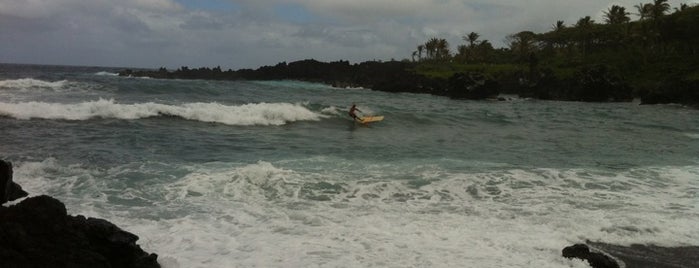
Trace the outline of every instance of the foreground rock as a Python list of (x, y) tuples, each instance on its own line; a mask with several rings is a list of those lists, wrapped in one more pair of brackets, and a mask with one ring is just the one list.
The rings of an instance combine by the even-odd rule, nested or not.
[[(106, 220), (68, 215), (65, 206), (60, 201), (48, 196), (29, 197), (18, 204), (8, 207), (0, 206), (0, 263), (2, 267), (125, 267), (148, 268), (161, 266), (157, 263), (157, 255), (144, 252), (136, 243), (138, 237), (119, 228)], [(11, 164), (0, 160), (0, 167), (8, 167), (11, 175)]]
[(20, 186), (12, 181), (12, 167), (11, 163), (0, 160), (0, 205), (8, 201), (13, 201), (23, 197), (25, 197), (29, 194), (23, 190)]
[(569, 258), (576, 258), (587, 260), (591, 267), (596, 268), (618, 267), (637, 268), (692, 268), (699, 267), (699, 246), (675, 247), (661, 247), (653, 245), (640, 245), (636, 244), (629, 246), (621, 246), (598, 242), (591, 242), (589, 241), (585, 244), (578, 244), (564, 248), (562, 252), (563, 256)]
[(613, 259), (603, 253), (591, 251), (588, 245), (582, 244), (578, 244), (571, 246), (567, 247), (562, 250), (562, 256), (568, 258), (576, 258), (580, 259), (585, 260), (589, 263), (591, 267), (596, 268), (620, 268), (619, 264)]

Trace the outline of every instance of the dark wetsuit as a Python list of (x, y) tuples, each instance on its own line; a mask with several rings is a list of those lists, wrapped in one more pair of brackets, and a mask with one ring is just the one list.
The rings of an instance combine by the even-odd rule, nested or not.
[(360, 110), (356, 108), (356, 105), (354, 105), (350, 108), (349, 112), (349, 116), (350, 116), (355, 119), (358, 119), (358, 117), (355, 113), (355, 111), (359, 111), (361, 112)]

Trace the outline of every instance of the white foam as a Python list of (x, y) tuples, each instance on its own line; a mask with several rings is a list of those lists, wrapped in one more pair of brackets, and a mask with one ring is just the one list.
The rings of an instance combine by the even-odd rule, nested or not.
[(699, 139), (699, 133), (684, 133), (685, 136), (690, 138), (693, 139)]
[[(13, 174), (13, 179), (25, 189), (31, 196), (45, 194), (57, 197), (61, 197), (80, 200), (79, 203), (82, 209), (92, 207), (94, 202), (102, 203), (107, 201), (105, 195), (99, 193), (96, 189), (103, 188), (104, 181), (95, 178), (102, 176), (99, 171), (87, 169), (79, 165), (74, 164), (68, 165), (62, 165), (54, 158), (48, 158), (40, 162), (20, 162), (14, 163)], [(74, 197), (73, 194), (86, 190), (92, 194), (85, 196)]]
[(40, 80), (29, 78), (22, 78), (24, 79), (4, 80), (0, 80), (0, 88), (19, 90), (38, 89), (58, 90), (65, 87), (70, 83), (66, 80), (54, 81), (53, 82)]
[(100, 76), (118, 76), (119, 74), (120, 73), (115, 73), (103, 71), (101, 71), (96, 73), (95, 74), (95, 75)]
[(327, 114), (335, 115), (339, 115), (341, 114), (340, 109), (334, 106), (328, 106), (330, 107), (323, 108), (321, 111), (322, 113)]
[(169, 105), (150, 102), (146, 103), (126, 104), (120, 104), (111, 99), (98, 99), (100, 100), (71, 104), (36, 102), (8, 103), (0, 103), (0, 114), (24, 120), (36, 118), (41, 119), (84, 120), (99, 118), (110, 118), (130, 120), (167, 115), (179, 117), (189, 120), (220, 123), (231, 125), (283, 125), (289, 122), (302, 121), (317, 121), (325, 116), (312, 112), (300, 104), (280, 103), (256, 103), (232, 106), (215, 103), (187, 103), (180, 105)]
[[(22, 184), (35, 180), (30, 190), (71, 189), (57, 192), (76, 213), (105, 218), (140, 236), (139, 244), (147, 251), (156, 252), (163, 267), (371, 267), (588, 267), (586, 263), (562, 258), (559, 251), (564, 247), (588, 239), (623, 244), (651, 242), (662, 245), (692, 244), (699, 240), (699, 234), (695, 232), (699, 214), (695, 199), (699, 167), (646, 167), (615, 173), (584, 169), (515, 169), (476, 173), (461, 173), (444, 170), (435, 165), (377, 165), (364, 168), (296, 170), (263, 161), (251, 164), (217, 163), (188, 166), (189, 174), (169, 179), (158, 178), (138, 191), (117, 188), (120, 184), (96, 185), (78, 192), (76, 184), (60, 182), (62, 177), (84, 177), (95, 172), (75, 166), (62, 170), (54, 159), (41, 162), (20, 164), (16, 171)], [(154, 205), (141, 211), (135, 207), (109, 203), (107, 198), (94, 200), (85, 205), (84, 198), (92, 191), (118, 196), (125, 191), (137, 196), (149, 192), (162, 191)], [(138, 168), (132, 166), (113, 168), (98, 176), (109, 176)], [(411, 185), (410, 180), (399, 180), (400, 174), (428, 180), (427, 184)], [(329, 196), (324, 202), (307, 198), (312, 194)], [(336, 185), (339, 189), (316, 187), (319, 183)], [(155, 220), (142, 215), (169, 215)]]

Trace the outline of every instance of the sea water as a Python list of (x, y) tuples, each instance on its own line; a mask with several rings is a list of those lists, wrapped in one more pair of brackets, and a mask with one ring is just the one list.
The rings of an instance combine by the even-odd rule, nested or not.
[[(634, 103), (588, 103), (545, 101), (513, 98), (507, 101), (469, 101), (419, 94), (394, 94), (361, 89), (346, 89), (295, 81), (241, 81), (165, 80), (116, 76), (117, 69), (106, 68), (0, 65), (0, 158), (14, 162), (14, 179), (33, 195), (50, 194), (65, 203), (69, 213), (104, 218), (139, 236), (143, 250), (157, 253), (163, 267), (588, 267), (585, 262), (561, 258), (561, 248), (587, 239), (620, 244), (649, 243), (667, 246), (699, 245), (699, 111), (675, 105), (640, 106)], [(345, 112), (354, 101), (364, 114), (385, 115), (385, 121), (365, 126), (354, 123)]]

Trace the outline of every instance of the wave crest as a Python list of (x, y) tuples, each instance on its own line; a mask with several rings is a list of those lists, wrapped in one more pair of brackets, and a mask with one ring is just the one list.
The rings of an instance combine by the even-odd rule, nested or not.
[(95, 75), (100, 76), (119, 76), (119, 73), (116, 73), (104, 71), (100, 71), (100, 72), (95, 73)]
[(21, 90), (32, 89), (41, 89), (58, 90), (63, 88), (69, 84), (68, 80), (52, 81), (54, 82), (40, 80), (29, 78), (21, 78), (23, 79), (1, 80), (0, 83), (0, 88), (9, 89)]
[(187, 103), (179, 105), (169, 105), (150, 102), (146, 103), (126, 104), (120, 104), (111, 99), (98, 99), (100, 100), (71, 104), (36, 102), (8, 103), (0, 103), (0, 115), (2, 115), (24, 120), (35, 119), (76, 120), (87, 120), (97, 118), (109, 118), (129, 120), (162, 116), (172, 116), (195, 121), (219, 123), (230, 125), (283, 125), (289, 122), (302, 121), (317, 121), (326, 116), (311, 111), (300, 104), (282, 103), (254, 103), (235, 106), (230, 106), (217, 103)]

